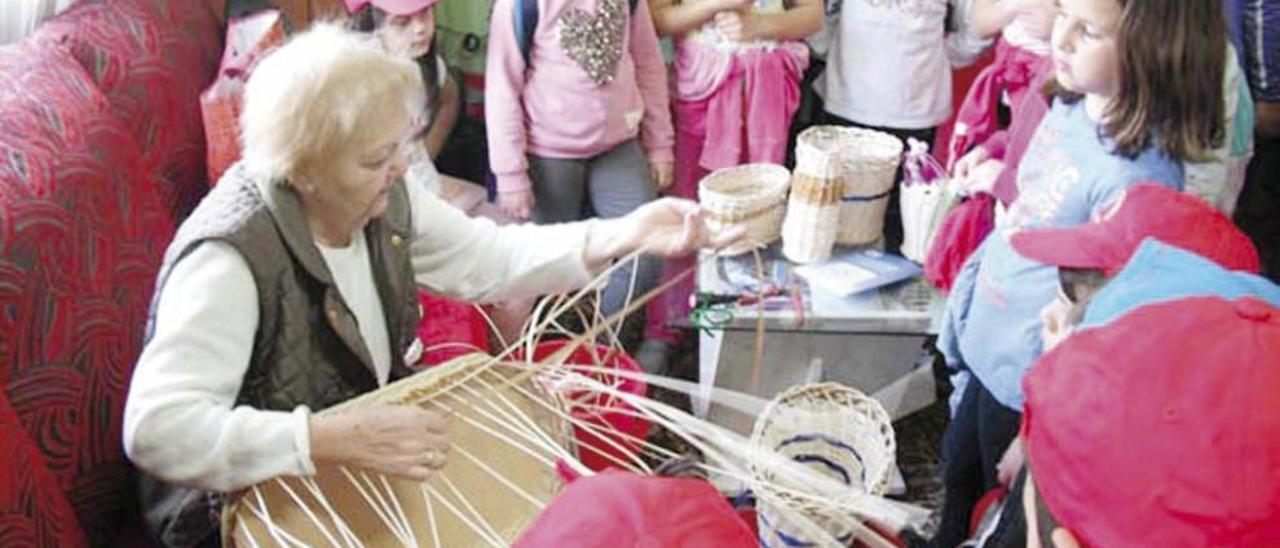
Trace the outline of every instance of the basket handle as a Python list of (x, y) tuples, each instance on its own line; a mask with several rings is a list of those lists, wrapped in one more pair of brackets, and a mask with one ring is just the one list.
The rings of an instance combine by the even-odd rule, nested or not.
[(908, 138), (908, 148), (904, 155), (903, 168), (907, 176), (903, 179), (903, 184), (934, 184), (940, 182), (946, 184), (946, 171), (930, 152), (928, 144), (915, 138)]

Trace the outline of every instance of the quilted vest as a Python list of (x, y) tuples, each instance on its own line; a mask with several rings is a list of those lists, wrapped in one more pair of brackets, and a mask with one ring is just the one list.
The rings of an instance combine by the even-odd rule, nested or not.
[[(315, 412), (378, 388), (372, 361), (354, 315), (344, 301), (312, 237), (298, 195), (285, 185), (255, 180), (241, 164), (234, 165), (178, 230), (161, 267), (147, 325), (147, 340), (153, 336), (157, 303), (172, 267), (201, 243), (214, 240), (229, 243), (247, 260), (257, 289), (260, 315), (249, 366), (235, 404), (266, 410), (289, 411), (303, 404)], [(420, 320), (417, 294), (408, 250), (412, 224), (407, 193), (403, 185), (394, 185), (386, 212), (365, 228), (375, 284), (383, 304), (393, 360), (389, 379), (394, 381), (411, 373), (402, 359)], [(141, 474), (138, 491), (143, 514), (152, 533), (167, 546), (216, 545), (219, 541), (223, 495), (170, 485)]]

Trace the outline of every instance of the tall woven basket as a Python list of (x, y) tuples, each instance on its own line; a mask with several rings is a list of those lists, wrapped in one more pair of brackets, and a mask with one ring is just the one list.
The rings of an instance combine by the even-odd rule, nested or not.
[(777, 396), (757, 419), (751, 438), (751, 446), (761, 451), (772, 452), (804, 464), (818, 474), (826, 476), (848, 487), (832, 498), (837, 504), (820, 504), (813, 498), (800, 498), (780, 486), (803, 492), (804, 486), (788, 486), (788, 480), (766, 464), (754, 460), (750, 470), (760, 486), (758, 513), (761, 546), (822, 545), (822, 538), (815, 538), (812, 525), (805, 527), (795, 516), (800, 515), (816, 524), (845, 546), (852, 541), (856, 517), (845, 513), (854, 499), (867, 494), (881, 496), (885, 494), (895, 465), (896, 443), (889, 415), (878, 402), (855, 389), (836, 383), (827, 382), (794, 387)]
[(786, 194), (790, 184), (791, 174), (785, 167), (771, 164), (753, 164), (716, 170), (699, 182), (698, 194), (699, 202), (708, 213), (708, 224), (714, 231), (737, 226), (745, 227), (746, 235), (742, 242), (726, 248), (723, 252), (729, 255), (741, 254), (754, 248), (766, 246), (779, 238), (786, 210)]
[(839, 127), (817, 126), (804, 131), (798, 137), (796, 148), (796, 167), (792, 181), (792, 189), (782, 230), (783, 254), (790, 260), (797, 263), (819, 262), (829, 258), (836, 240), (840, 217), (840, 200), (842, 193), (842, 172), (844, 168), (839, 152), (840, 141)]
[(900, 140), (886, 133), (856, 128), (839, 128), (839, 145), (844, 163), (842, 178), (843, 182), (837, 243), (844, 245), (860, 245), (874, 242), (882, 237), (885, 215), (904, 147)]

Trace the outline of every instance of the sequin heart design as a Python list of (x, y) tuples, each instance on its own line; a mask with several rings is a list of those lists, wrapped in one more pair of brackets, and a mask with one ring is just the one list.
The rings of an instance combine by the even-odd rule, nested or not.
[(560, 45), (567, 55), (579, 65), (596, 84), (603, 85), (613, 82), (623, 51), (626, 26), (628, 17), (626, 0), (604, 0), (598, 12), (593, 15), (584, 10), (575, 8), (564, 13), (559, 20), (557, 29)]

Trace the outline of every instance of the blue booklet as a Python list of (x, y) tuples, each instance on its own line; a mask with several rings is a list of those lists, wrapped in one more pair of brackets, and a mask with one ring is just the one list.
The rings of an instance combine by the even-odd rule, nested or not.
[(816, 286), (827, 292), (842, 296), (848, 296), (889, 285), (921, 275), (922, 271), (921, 267), (913, 262), (902, 257), (871, 248), (861, 248), (835, 255), (825, 262), (796, 267), (793, 271), (807, 280), (812, 286)]

